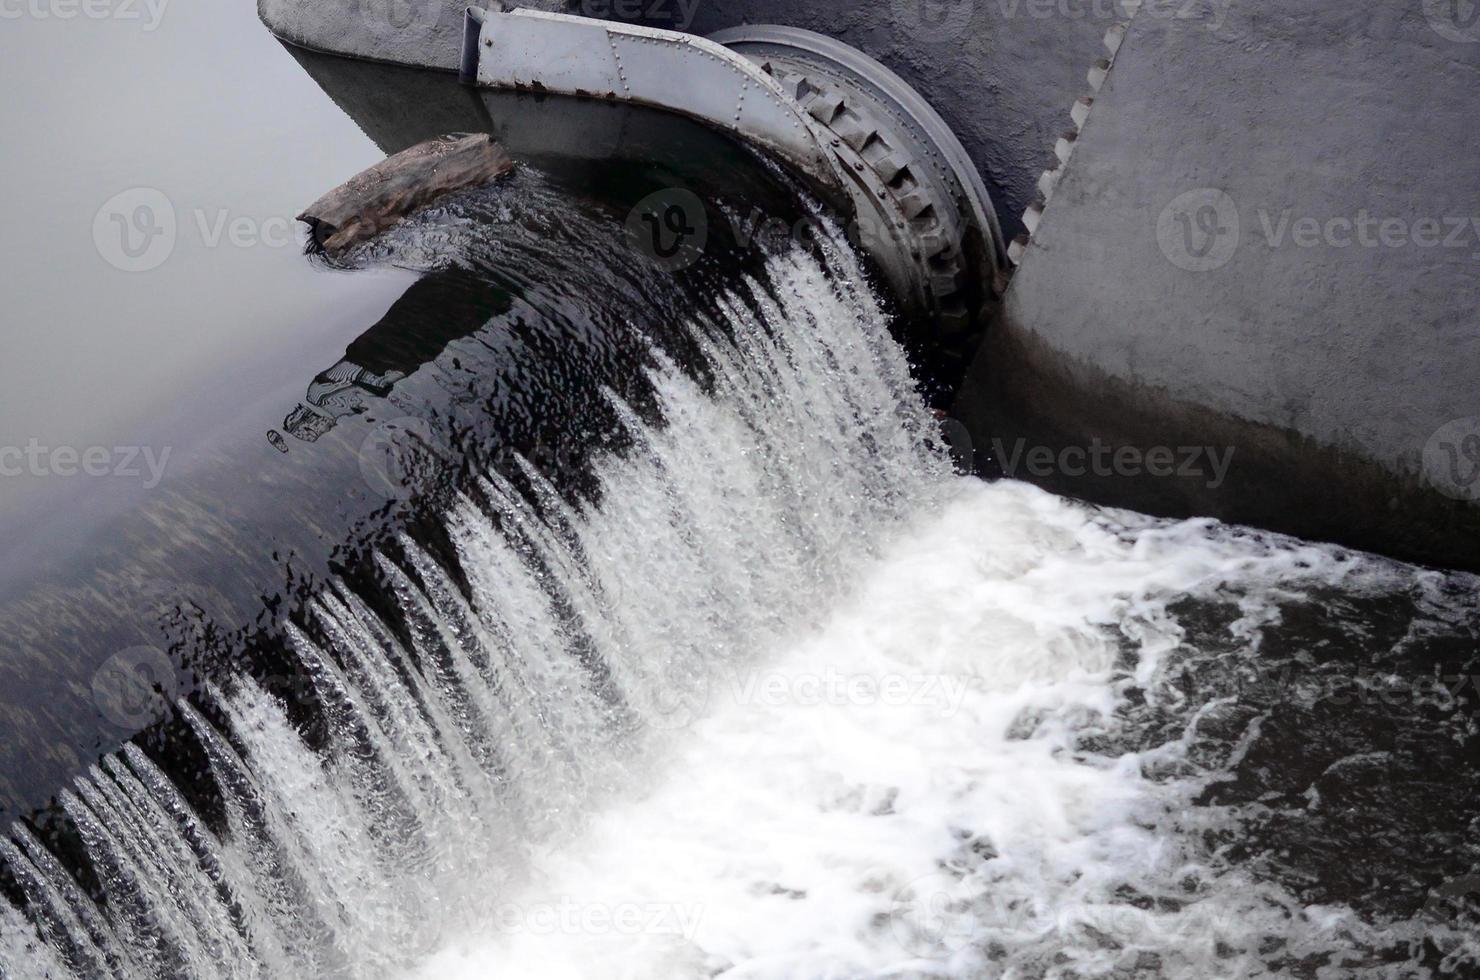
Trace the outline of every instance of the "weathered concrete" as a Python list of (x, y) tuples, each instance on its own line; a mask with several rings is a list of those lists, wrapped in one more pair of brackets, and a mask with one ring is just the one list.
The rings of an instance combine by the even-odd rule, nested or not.
[(258, 16), (281, 39), (314, 50), (391, 63), (457, 70), (463, 35), (464, 12), (468, 4), (459, 0), (273, 0), (258, 0)]
[(1354, 5), (1323, 0), (1288, 0), (1180, 18), (1185, 3), (1149, 3), (1135, 19), (1008, 293), (1002, 319), (961, 398), (960, 409), (980, 454), (996, 439), (1060, 449), (1100, 439), (1131, 446), (1219, 445), (1236, 451), (1228, 478), (1216, 488), (1210, 480), (1065, 474), (1057, 463), (1041, 478), (1057, 490), (1175, 513), (1207, 513), (1450, 565), (1480, 566), (1480, 482), (1470, 468), (1480, 463), (1480, 422), (1445, 424), (1480, 415), (1480, 327), (1475, 314), (1480, 275), (1480, 128), (1474, 124), (1474, 93), (1480, 84), (1480, 44), (1448, 40), (1416, 1)]

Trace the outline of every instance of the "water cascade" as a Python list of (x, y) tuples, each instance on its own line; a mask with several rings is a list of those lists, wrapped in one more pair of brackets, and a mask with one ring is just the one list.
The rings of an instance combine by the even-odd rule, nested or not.
[[(1303, 902), (1278, 874), (1259, 874), (1228, 847), (1260, 807), (1207, 805), (1206, 794), (1235, 778), (1274, 722), (1210, 680), (1189, 695), (1188, 676), (1209, 677), (1209, 664), (1258, 665), (1261, 633), (1297, 595), (1410, 596), (1417, 621), (1475, 622), (1465, 582), (1331, 549), (1199, 522), (1173, 523), (1073, 503), (1016, 483), (986, 484), (956, 476), (877, 302), (846, 244), (778, 255), (690, 326), (703, 362), (692, 372), (652, 350), (653, 406), (615, 404), (625, 447), (598, 458), (590, 495), (561, 494), (533, 465), (474, 478), (439, 515), (448, 549), (403, 532), (377, 554), (378, 590), (336, 581), (282, 628), (298, 686), (321, 720), (312, 726), (261, 677), (228, 673), (176, 707), (208, 768), (214, 804), (202, 808), (158, 759), (133, 743), (88, 770), (61, 797), (76, 840), (54, 850), (20, 822), (0, 842), (9, 898), (0, 903), (0, 972), (14, 978), (522, 976), (556, 977), (1065, 976), (1417, 976), (1419, 958), (1474, 963), (1475, 935), (1433, 916), (1364, 916), (1339, 902)], [(1199, 627), (1185, 604), (1233, 612)]]

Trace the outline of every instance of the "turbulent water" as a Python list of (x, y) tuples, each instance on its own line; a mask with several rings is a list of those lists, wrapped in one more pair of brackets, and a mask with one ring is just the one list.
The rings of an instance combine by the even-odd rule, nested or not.
[[(845, 247), (828, 242), (825, 257), (779, 256), (691, 328), (703, 365), (687, 372), (653, 351), (653, 405), (614, 404), (625, 430), (622, 449), (596, 460), (592, 492), (571, 500), (527, 464), (513, 481), (492, 472), (468, 485), (439, 516), (439, 547), (406, 533), (376, 556), (377, 587), (337, 582), (283, 628), (292, 677), (219, 676), (203, 695), (177, 704), (211, 793), (185, 788), (179, 768), (132, 744), (77, 779), (61, 800), (74, 832), (44, 843), (22, 823), (0, 845), (9, 899), (0, 903), (0, 973), (31, 977), (1072, 977), (1421, 976), (1480, 964), (1461, 877), (1419, 909), (1300, 883), (1298, 859), (1256, 839), (1293, 807), (1309, 822), (1356, 807), (1345, 772), (1402, 767), (1403, 745), (1351, 750), (1292, 792), (1217, 793), (1265, 772), (1248, 766), (1281, 716), (1266, 701), (1316, 710), (1320, 655), (1280, 678), (1278, 698), (1252, 688), (1271, 630), (1330, 589), (1356, 605), (1401, 600), (1413, 608), (1393, 649), (1441, 630), (1474, 637), (1473, 581), (1200, 522), (1169, 523), (1083, 506), (1022, 486), (956, 477), (884, 317)], [(1472, 751), (1474, 727), (1453, 703), (1427, 733)], [(1474, 867), (1474, 836), (1460, 831), (1449, 856)], [(1468, 768), (1454, 767), (1451, 793), (1474, 795)], [(1425, 706), (1454, 702), (1436, 675)]]

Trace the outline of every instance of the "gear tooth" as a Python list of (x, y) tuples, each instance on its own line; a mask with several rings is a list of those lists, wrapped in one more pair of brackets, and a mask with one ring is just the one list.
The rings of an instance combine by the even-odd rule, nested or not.
[(1021, 265), (1025, 251), (1030, 241), (1029, 234), (1023, 233), (1015, 237), (1008, 247), (1007, 256), (1010, 262), (1015, 266)]
[(842, 109), (844, 100), (841, 96), (834, 93), (822, 92), (812, 99), (807, 106), (807, 112), (824, 125), (829, 125)]
[(1109, 60), (1103, 58), (1096, 61), (1087, 74), (1088, 83), (1094, 92), (1099, 92), (1108, 74), (1111, 64)]
[(846, 112), (835, 119), (829, 128), (840, 137), (851, 147), (856, 151), (860, 151), (874, 133), (873, 129), (851, 114)]
[(949, 297), (960, 289), (960, 272), (957, 270), (949, 273), (938, 273), (931, 276), (931, 284), (934, 295), (938, 297)]
[(870, 161), (872, 167), (886, 184), (893, 183), (903, 171), (907, 169), (912, 161), (907, 154), (895, 152), (888, 153), (876, 160)]
[(1104, 38), (1104, 45), (1112, 58), (1117, 54), (1124, 40), (1128, 27), (1124, 24), (1116, 24), (1109, 29)]
[[(786, 94), (791, 98), (799, 102), (803, 101), (808, 93), (807, 79), (802, 74), (794, 72), (787, 72), (778, 78), (778, 83)], [(771, 67), (768, 63), (765, 67), (770, 71)]]
[(905, 216), (912, 221), (918, 218), (932, 208), (933, 204), (926, 195), (917, 191), (911, 191), (900, 196), (898, 202)]
[(1122, 11), (1123, 16), (1128, 19), (1134, 17), (1142, 5), (1142, 0), (1119, 0), (1119, 4)]
[(954, 244), (936, 224), (919, 235), (922, 253), (926, 259), (942, 266), (950, 262), (953, 257)]
[(1077, 139), (1077, 132), (1069, 131), (1059, 137), (1055, 144), (1054, 152), (1056, 158), (1061, 165), (1067, 163), (1072, 155)]
[(1079, 98), (1071, 109), (1071, 118), (1077, 127), (1082, 128), (1087, 119), (1094, 102), (1093, 97), (1087, 95)]
[(1023, 215), (1023, 222), (1030, 235), (1036, 232), (1044, 211), (1044, 204), (1040, 202), (1030, 205), (1025, 211)]
[(1050, 201), (1061, 175), (1061, 171), (1056, 169), (1046, 171), (1040, 176), (1037, 187), (1045, 202)]

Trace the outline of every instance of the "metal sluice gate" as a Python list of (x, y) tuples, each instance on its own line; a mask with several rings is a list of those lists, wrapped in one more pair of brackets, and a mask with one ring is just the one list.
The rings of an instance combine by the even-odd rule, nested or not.
[(907, 310), (936, 324), (942, 344), (970, 350), (1006, 283), (1005, 249), (995, 210), (978, 172), (956, 136), (919, 93), (881, 63), (834, 38), (797, 28), (771, 25), (742, 26), (706, 37), (529, 9), (471, 7), (466, 13), (460, 76), (467, 85), (638, 104), (677, 113), (715, 127), (772, 155), (805, 181), (820, 197), (853, 217), (860, 242)]

